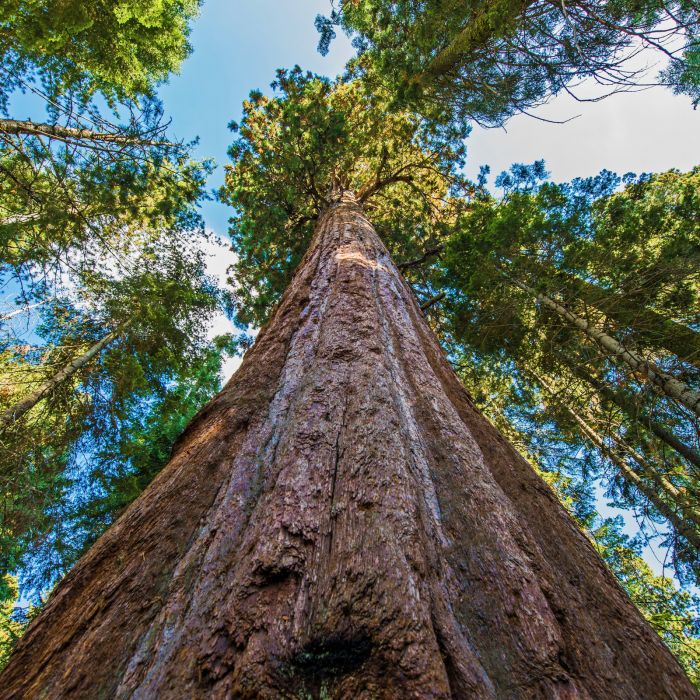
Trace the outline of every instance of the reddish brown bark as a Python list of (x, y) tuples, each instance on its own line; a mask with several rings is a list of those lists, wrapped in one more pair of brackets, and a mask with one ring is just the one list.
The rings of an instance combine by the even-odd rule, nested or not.
[(473, 406), (420, 313), (412, 295), (359, 206), (348, 194), (321, 219), (309, 251), (274, 315), (225, 389), (193, 419), (176, 446), (171, 462), (146, 491), (62, 581), (17, 648), (0, 681), (2, 700), (76, 698), (165, 699), (264, 698), (405, 699), (550, 698), (567, 699), (698, 698), (681, 668), (641, 616), (547, 486)]

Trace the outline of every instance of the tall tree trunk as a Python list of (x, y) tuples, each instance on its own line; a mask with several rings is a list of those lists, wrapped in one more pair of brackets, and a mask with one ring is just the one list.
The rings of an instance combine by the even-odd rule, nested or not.
[(170, 464), (55, 589), (43, 612), (29, 627), (0, 679), (0, 698), (84, 699), (325, 698), (343, 699), (616, 698), (699, 698), (691, 683), (550, 490), (498, 432), (477, 411), (444, 356), (403, 279), (355, 199), (347, 193), (321, 217), (313, 241), (281, 303), (225, 389), (193, 419), (175, 446)]

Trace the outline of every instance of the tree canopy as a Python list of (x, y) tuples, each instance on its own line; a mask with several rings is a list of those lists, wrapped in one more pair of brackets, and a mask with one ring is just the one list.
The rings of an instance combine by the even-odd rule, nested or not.
[[(449, 320), (457, 362), (478, 368), (470, 383), (480, 404), (508, 412), (510, 421), (532, 437), (525, 442), (548, 444), (546, 421), (553, 421), (572, 447), (564, 457), (575, 465), (571, 455), (583, 449), (592, 453), (578, 468), (581, 475), (606, 475), (609, 492), (618, 504), (635, 509), (654, 528), (665, 520), (673, 526), (667, 539), (681, 579), (698, 579), (697, 501), (698, 449), (697, 416), (650, 381), (652, 371), (672, 374), (690, 388), (697, 386), (698, 320), (697, 296), (698, 248), (698, 172), (671, 172), (650, 176), (625, 176), (625, 189), (616, 191), (622, 179), (610, 173), (564, 185), (538, 182), (546, 175), (542, 162), (531, 166), (515, 166), (496, 180), (506, 191), (498, 200), (483, 190), (455, 228), (440, 264), (451, 313)], [(570, 321), (575, 317), (644, 359), (645, 366), (636, 370)], [(492, 392), (479, 385), (487, 373), (503, 378), (501, 388)], [(562, 313), (555, 313), (542, 299), (555, 302)]]
[[(205, 248), (213, 245), (198, 211), (214, 163), (191, 161), (191, 146), (169, 140), (156, 90), (192, 51), (187, 35), (201, 3), (193, 0), (142, 3), (9, 2), (0, 11), (0, 113), (8, 118), (16, 91), (31, 91), (45, 100), (49, 122), (0, 118), (0, 284), (13, 300), (0, 311), (0, 481), (0, 652), (4, 660), (30, 618), (12, 609), (17, 596), (15, 575), (21, 578), (23, 595), (36, 600), (62, 576), (167, 463), (173, 443), (191, 417), (220, 389), (222, 357), (236, 352), (236, 342), (228, 335), (210, 339), (212, 318), (231, 308), (226, 294), (207, 273)], [(118, 123), (112, 123), (100, 111), (104, 101)]]
[(12, 0), (3, 4), (0, 13), (0, 68), (3, 78), (0, 94), (0, 111), (6, 111), (9, 97), (12, 91), (38, 78), (44, 91), (52, 99), (73, 92), (83, 104), (99, 91), (111, 104), (152, 94), (157, 84), (166, 80), (169, 74), (178, 71), (181, 63), (191, 52), (192, 48), (188, 41), (190, 23), (198, 13), (201, 0), (158, 0), (115, 2), (100, 0), (60, 2), (56, 0)]
[(343, 3), (327, 17), (317, 16), (316, 25), (321, 34), (319, 50), (326, 53), (336, 25), (355, 37), (355, 47), (372, 57), (372, 64), (396, 96), (396, 102), (413, 104), (423, 110), (430, 106), (458, 121), (476, 121), (485, 125), (501, 125), (511, 116), (536, 105), (556, 93), (573, 88), (581, 79), (592, 78), (611, 89), (630, 87), (646, 80), (644, 73), (626, 61), (645, 49), (659, 51), (670, 63), (658, 78), (680, 94), (688, 94), (696, 105), (700, 97), (700, 54), (698, 8), (693, 1), (592, 3), (584, 0), (566, 4), (549, 0), (495, 0), (483, 2), (457, 2), (441, 0), (361, 0)]
[[(228, 337), (212, 345), (206, 340), (212, 317), (228, 303), (215, 282), (206, 275), (206, 259), (191, 231), (165, 227), (147, 243), (137, 236), (121, 248), (122, 259), (93, 260), (94, 266), (67, 273), (70, 284), (51, 288), (52, 296), (42, 307), (34, 342), (29, 342), (25, 331), (13, 336), (9, 318), (4, 329), (2, 410), (6, 410), (113, 330), (114, 337), (100, 353), (66, 381), (60, 383), (30, 411), (3, 427), (0, 448), (0, 470), (2, 474), (2, 568), (12, 572), (19, 566), (34, 570), (35, 583), (27, 584), (39, 591), (69, 567), (83, 549), (87, 531), (70, 514), (93, 493), (107, 499), (102, 505), (82, 506), (83, 517), (96, 519), (89, 529), (91, 542), (118, 510), (137, 494), (132, 484), (101, 493), (98, 484), (122, 474), (124, 483), (136, 479), (133, 475), (145, 471), (151, 479), (157, 472), (153, 468), (128, 466), (140, 456), (129, 445), (141, 435), (143, 450), (167, 450), (164, 440), (174, 441), (178, 428), (218, 389), (221, 352), (235, 352)], [(161, 418), (162, 424), (147, 429), (151, 413)], [(174, 419), (176, 396), (181, 398), (181, 417)]]
[(234, 163), (227, 167), (226, 182), (220, 197), (236, 209), (230, 230), (233, 248), (239, 257), (233, 268), (233, 280), (237, 287), (238, 320), (241, 324), (262, 323), (287, 286), (308, 245), (318, 216), (339, 186), (355, 191), (390, 250), (398, 258), (413, 257), (438, 244), (463, 203), (460, 198), (471, 186), (459, 172), (466, 151), (462, 141), (468, 130), (428, 122), (411, 113), (386, 113), (387, 97), (378, 85), (349, 76), (334, 82), (296, 69), (280, 72), (273, 86), (281, 95), (272, 99), (255, 90), (245, 104), (242, 123), (229, 125), (241, 134), (228, 151)]
[[(0, 70), (3, 74), (0, 111), (8, 116), (13, 93), (30, 90), (44, 99), (50, 123), (0, 118), (0, 275), (23, 286), (25, 300), (41, 293), (41, 285), (67, 265), (89, 267), (107, 251), (117, 254), (127, 241), (162, 227), (197, 227), (195, 204), (204, 194), (203, 189), (212, 162), (196, 163), (189, 159), (190, 147), (166, 139), (162, 108), (153, 90), (175, 70), (192, 49), (187, 42), (190, 21), (197, 13), (199, 2), (160, 2), (134, 3), (6, 2), (0, 14)], [(112, 123), (100, 114), (98, 96), (105, 99), (121, 124)]]

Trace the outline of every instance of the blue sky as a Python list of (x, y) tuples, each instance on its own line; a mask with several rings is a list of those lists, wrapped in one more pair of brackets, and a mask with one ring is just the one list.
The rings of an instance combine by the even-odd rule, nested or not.
[[(226, 126), (231, 120), (240, 120), (242, 102), (253, 88), (271, 94), (270, 83), (274, 80), (276, 68), (292, 68), (296, 63), (306, 70), (333, 77), (343, 72), (345, 63), (353, 53), (349, 40), (341, 35), (334, 41), (328, 56), (324, 58), (316, 50), (319, 36), (313, 24), (317, 13), (329, 13), (330, 0), (258, 0), (251, 2), (224, 0), (205, 0), (200, 17), (194, 26), (191, 39), (195, 52), (183, 65), (182, 72), (159, 90), (167, 115), (172, 118), (172, 133), (187, 140), (199, 135), (200, 144), (195, 154), (200, 157), (214, 157), (219, 166), (211, 181), (216, 188), (223, 183), (223, 165), (229, 162), (226, 152), (234, 137)], [(225, 233), (230, 212), (226, 206), (208, 202), (203, 206), (207, 225), (219, 234)]]
[[(346, 61), (353, 53), (349, 40), (340, 33), (326, 58), (317, 53), (318, 34), (312, 24), (317, 13), (329, 14), (331, 0), (258, 0), (249, 3), (238, 0), (205, 0), (200, 18), (195, 23), (191, 39), (196, 51), (184, 64), (181, 75), (173, 77), (160, 91), (175, 136), (189, 140), (199, 135), (198, 157), (214, 157), (220, 165), (212, 179), (212, 187), (223, 183), (223, 165), (228, 162), (226, 150), (233, 138), (225, 125), (240, 118), (241, 104), (252, 88), (267, 92), (278, 67), (292, 68), (297, 63), (304, 69), (332, 77), (342, 72)], [(594, 175), (604, 168), (619, 172), (654, 172), (675, 167), (686, 171), (700, 162), (700, 111), (693, 111), (689, 99), (675, 96), (661, 87), (634, 94), (617, 94), (599, 102), (578, 102), (564, 95), (533, 112), (538, 117), (561, 121), (577, 117), (565, 124), (550, 124), (525, 115), (515, 118), (503, 129), (474, 129), (467, 142), (468, 156), (467, 173), (475, 178), (480, 165), (489, 164), (493, 176), (514, 162), (531, 162), (544, 157), (554, 180), (565, 181), (577, 176)], [(221, 235), (226, 232), (229, 213), (225, 206), (207, 202), (204, 211), (208, 226)], [(587, 84), (578, 90), (579, 97), (591, 98), (600, 94)]]

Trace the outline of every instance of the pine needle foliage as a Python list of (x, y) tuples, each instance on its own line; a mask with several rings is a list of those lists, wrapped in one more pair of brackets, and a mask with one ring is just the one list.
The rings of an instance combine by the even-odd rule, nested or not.
[(672, 373), (690, 387), (700, 386), (697, 366), (700, 312), (698, 289), (700, 183), (697, 170), (621, 179), (610, 173), (564, 185), (540, 182), (546, 174), (542, 162), (532, 166), (515, 166), (496, 180), (506, 193), (496, 200), (483, 188), (457, 226), (441, 263), (453, 315), (448, 321), (455, 340), (455, 360), (465, 366), (470, 362), (502, 377), (502, 387), (487, 400), (499, 403), (500, 390), (521, 408), (517, 422), (530, 435), (541, 435), (545, 412), (564, 440), (564, 447), (587, 457), (578, 460), (580, 475), (606, 479), (610, 496), (619, 506), (632, 508), (653, 532), (671, 524), (664, 538), (682, 581), (698, 580), (697, 524), (699, 463), (697, 417), (650, 382), (643, 372), (635, 371), (566, 319), (538, 301), (537, 294), (545, 295), (594, 328), (613, 336), (656, 368)]
[(45, 92), (52, 98), (71, 92), (84, 104), (98, 91), (112, 104), (140, 96), (153, 94), (156, 85), (165, 81), (170, 73), (178, 72), (181, 62), (193, 51), (188, 39), (191, 21), (198, 15), (200, 0), (157, 0), (114, 2), (99, 0), (78, 1), (38, 0), (13, 0), (3, 3), (0, 12), (0, 68), (5, 78), (0, 89), (0, 111), (5, 111), (10, 92), (38, 77)]
[(473, 187), (459, 173), (466, 152), (462, 141), (469, 130), (427, 121), (412, 113), (387, 113), (388, 97), (377, 83), (356, 79), (352, 73), (335, 81), (305, 73), (298, 67), (290, 71), (280, 70), (273, 86), (280, 96), (268, 97), (255, 90), (244, 104), (244, 115), (240, 126), (232, 122), (231, 129), (241, 134), (228, 151), (234, 165), (227, 166), (226, 183), (219, 196), (237, 211), (231, 220), (230, 235), (239, 260), (232, 268), (232, 281), (237, 285), (238, 323), (263, 323), (288, 284), (309, 243), (318, 217), (339, 187), (352, 190), (367, 209), (374, 225), (393, 255), (400, 259), (421, 254), (444, 239), (457, 210), (465, 204), (461, 198)]
[(696, 105), (700, 97), (700, 56), (698, 4), (690, 0), (596, 3), (585, 0), (564, 3), (553, 0), (495, 0), (460, 2), (449, 0), (344, 0), (328, 17), (318, 16), (315, 23), (321, 35), (319, 51), (326, 52), (338, 26), (354, 37), (354, 43), (361, 53), (371, 56), (373, 66), (396, 94), (396, 103), (436, 108), (456, 120), (471, 120), (489, 126), (500, 126), (511, 116), (545, 101), (550, 95), (573, 90), (582, 79), (592, 78), (609, 91), (632, 88), (647, 81), (644, 71), (637, 71), (627, 60), (648, 49), (670, 60), (668, 66), (658, 78), (678, 93), (689, 95)]
[[(156, 245), (141, 248), (127, 275), (118, 268), (107, 276), (104, 265), (76, 279), (80, 287), (44, 306), (35, 344), (7, 335), (3, 347), (1, 409), (9, 408), (127, 319), (132, 323), (93, 359), (25, 414), (6, 427), (0, 435), (0, 473), (4, 483), (0, 497), (0, 523), (2, 542), (0, 565), (8, 572), (24, 567), (25, 587), (38, 592), (67, 569), (83, 549), (86, 528), (79, 524), (73, 511), (103, 481), (107, 462), (125, 470), (137, 456), (127, 448), (127, 434), (136, 431), (144, 412), (155, 411), (162, 421), (161, 451), (174, 441), (178, 429), (218, 388), (219, 359), (227, 343), (211, 346), (205, 340), (210, 320), (223, 304), (218, 287), (206, 275), (204, 253), (189, 246), (190, 233), (180, 237), (172, 230)], [(125, 488), (96, 520), (105, 525), (129, 500), (134, 491)], [(152, 478), (156, 471), (138, 467)], [(89, 529), (93, 534), (101, 531), (97, 523)], [(178, 396), (182, 413), (178, 418)], [(149, 433), (148, 441), (159, 441)]]

